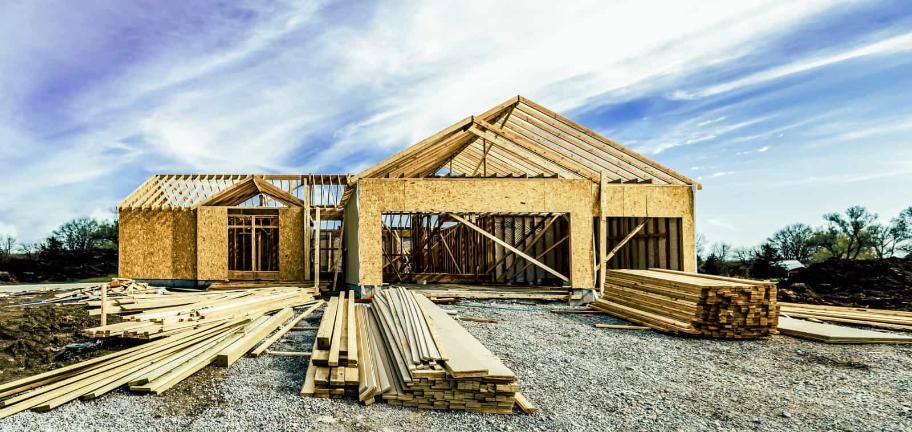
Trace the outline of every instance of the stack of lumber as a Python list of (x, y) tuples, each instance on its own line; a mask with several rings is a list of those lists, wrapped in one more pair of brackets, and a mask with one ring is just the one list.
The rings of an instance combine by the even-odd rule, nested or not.
[(780, 313), (790, 317), (857, 325), (869, 326), (893, 330), (912, 331), (912, 312), (880, 309), (803, 304), (795, 303), (780, 303)]
[(644, 270), (607, 270), (605, 288), (601, 298), (590, 304), (590, 307), (638, 324), (645, 325), (657, 330), (673, 334), (732, 339), (756, 338), (775, 334), (778, 316), (775, 284), (770, 282), (714, 276), (660, 269)]
[[(509, 414), (518, 401), (523, 401), (527, 409), (532, 410), (519, 393), (515, 374), (442, 309), (423, 296), (399, 287), (378, 291), (370, 304), (358, 304), (353, 307), (354, 315), (358, 378), (357, 397), (367, 405), (381, 399), (391, 404), (429, 409), (455, 409), (479, 412)], [(302, 395), (327, 397), (327, 391), (316, 381), (320, 366), (311, 361), (302, 391)], [(350, 393), (349, 389), (341, 390), (329, 389), (329, 396), (339, 396)], [(331, 317), (326, 313), (321, 327)], [(318, 340), (314, 349), (319, 349)]]
[[(27, 409), (46, 411), (77, 398), (90, 399), (124, 386), (135, 392), (160, 394), (210, 364), (215, 363), (221, 366), (229, 366), (251, 350), (255, 353), (263, 351), (299, 321), (321, 305), (322, 301), (316, 303), (296, 317), (292, 317), (297, 300), (286, 300), (284, 305), (275, 310), (241, 313), (215, 321), (203, 321), (176, 333), (127, 349), (0, 385), (0, 419)], [(271, 338), (266, 336), (278, 329)]]
[(876, 343), (899, 344), (912, 343), (912, 336), (854, 328), (845, 326), (814, 322), (782, 316), (779, 320), (778, 329), (785, 335), (827, 343), (842, 344), (869, 344)]
[(316, 292), (313, 288), (275, 287), (271, 288), (232, 291), (171, 293), (164, 291), (151, 293), (141, 292), (85, 301), (91, 315), (103, 314), (120, 316), (122, 322), (85, 329), (82, 333), (88, 337), (99, 338), (118, 337), (138, 339), (153, 339), (169, 336), (203, 324), (221, 322), (236, 318), (256, 316), (277, 311), (283, 308), (301, 306), (316, 303)]
[(356, 323), (356, 305), (353, 291), (349, 291), (348, 297), (344, 291), (338, 296), (330, 299), (318, 329), (312, 349), (307, 378), (313, 386), (311, 396), (338, 398), (345, 396), (358, 397), (359, 375), (358, 327)]

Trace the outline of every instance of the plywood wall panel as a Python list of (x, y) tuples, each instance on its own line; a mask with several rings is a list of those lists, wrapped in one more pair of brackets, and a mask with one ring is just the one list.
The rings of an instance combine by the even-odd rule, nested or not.
[(305, 232), (305, 214), (303, 208), (280, 208), (279, 213), (279, 278), (283, 281), (300, 281), (304, 279), (305, 255), (305, 244), (304, 240)]
[(119, 212), (120, 219), (119, 228), (119, 276), (137, 279), (196, 279), (195, 212), (184, 210), (134, 210), (124, 209)]
[(227, 207), (199, 207), (197, 211), (197, 262), (198, 280), (223, 280), (228, 278), (227, 216)]

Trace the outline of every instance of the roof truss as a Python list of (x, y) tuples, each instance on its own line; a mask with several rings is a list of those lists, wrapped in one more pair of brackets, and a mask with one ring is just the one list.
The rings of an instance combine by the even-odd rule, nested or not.
[(599, 176), (604, 173), (611, 181), (621, 182), (700, 185), (693, 180), (610, 140), (579, 124), (521, 96), (516, 96), (479, 115), (466, 118), (362, 172), (356, 177), (429, 177), (446, 168), (448, 175), (467, 176), (556, 176), (563, 178), (576, 178), (599, 182)]

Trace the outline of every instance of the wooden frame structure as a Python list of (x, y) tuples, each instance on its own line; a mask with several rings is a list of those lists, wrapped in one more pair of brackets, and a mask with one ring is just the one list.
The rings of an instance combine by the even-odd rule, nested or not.
[[(694, 270), (693, 231), (694, 193), (702, 187), (693, 180), (608, 139), (587, 128), (522, 96), (513, 97), (478, 115), (465, 118), (356, 175), (330, 174), (290, 175), (154, 175), (121, 202), (121, 276), (144, 279), (231, 280), (227, 267), (227, 212), (231, 209), (272, 209), (278, 211), (279, 265), (277, 281), (323, 281), (335, 287), (381, 284), (394, 273), (409, 270), (408, 280), (426, 277), (436, 280), (459, 280), (468, 275), (477, 282), (524, 283), (552, 278), (552, 283), (581, 288), (601, 288), (601, 268), (642, 268), (647, 265), (684, 270)], [(438, 238), (425, 244), (428, 262), (409, 256), (409, 265), (420, 261), (425, 271), (403, 267), (404, 262), (391, 263), (393, 253), (403, 255), (387, 246), (400, 234), (384, 219), (396, 214), (424, 215), (447, 224), (415, 231), (414, 235)], [(485, 224), (494, 217), (538, 215), (536, 230), (519, 237), (507, 230), (496, 231)], [(482, 264), (467, 254), (484, 250), (500, 251)], [(559, 215), (560, 222), (537, 232), (546, 219), (543, 215)], [(339, 232), (319, 233), (326, 221), (334, 221)], [(491, 279), (488, 266), (510, 265)], [(542, 249), (556, 244), (553, 250), (542, 254)]]

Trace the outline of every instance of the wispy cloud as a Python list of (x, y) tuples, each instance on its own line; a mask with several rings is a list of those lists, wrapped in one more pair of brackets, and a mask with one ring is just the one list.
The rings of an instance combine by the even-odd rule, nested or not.
[[(847, 116), (835, 106), (807, 105), (837, 87), (815, 88), (810, 96), (780, 87), (750, 98), (732, 95), (855, 59), (907, 55), (910, 34), (879, 28), (843, 40), (793, 52), (783, 37), (814, 38), (818, 33), (800, 33), (807, 23), (831, 20), (831, 2), (715, 1), (693, 3), (657, 1), (609, 3), (588, 0), (558, 7), (548, 2), (506, 2), (494, 8), (482, 1), (452, 4), (400, 1), (358, 5), (330, 2), (165, 3), (141, 12), (131, 3), (84, 2), (79, 9), (51, 1), (12, 3), (0, 18), (0, 165), (0, 226), (12, 227), (28, 240), (38, 238), (68, 217), (104, 212), (153, 172), (356, 172), (457, 120), (517, 94), (529, 96), (672, 166), (692, 168), (708, 177), (720, 173), (719, 183), (742, 177), (728, 174), (754, 171), (737, 152), (789, 149), (792, 155), (803, 155), (811, 145), (798, 141), (781, 142), (801, 135), (819, 144), (825, 135), (856, 139), (880, 138), (864, 120), (878, 114), (876, 108), (862, 116), (854, 138), (841, 129), (823, 131), (822, 121), (840, 122)], [(789, 60), (783, 64), (756, 64), (749, 60), (769, 51)]]

